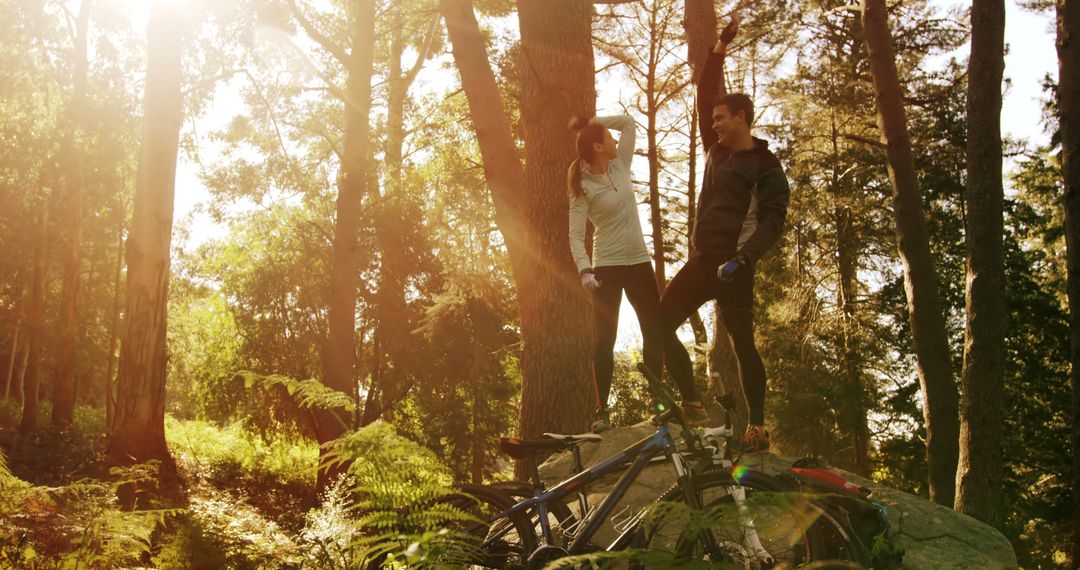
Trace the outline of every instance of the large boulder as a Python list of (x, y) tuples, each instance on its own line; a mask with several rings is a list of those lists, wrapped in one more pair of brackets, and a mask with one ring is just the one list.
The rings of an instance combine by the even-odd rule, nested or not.
[[(889, 511), (893, 543), (905, 551), (903, 568), (915, 570), (962, 569), (1017, 569), (1015, 553), (1006, 538), (991, 526), (920, 497), (877, 484), (867, 479), (836, 469), (845, 478), (872, 490), (874, 499), (886, 505)], [(674, 471), (670, 464), (663, 462), (647, 467), (629, 491), (611, 518), (612, 524), (605, 525), (596, 539), (598, 543), (608, 543), (615, 535), (617, 525), (638, 510), (643, 508), (674, 484)], [(581, 454), (584, 465), (589, 466), (652, 434), (655, 428), (649, 421), (635, 425), (612, 429), (603, 433), (603, 442), (581, 444)], [(552, 456), (540, 468), (541, 476), (549, 487), (570, 476), (573, 462), (570, 451)], [(775, 454), (763, 454), (743, 459), (740, 464), (752, 469), (775, 475), (789, 468), (795, 460)], [(599, 504), (622, 474), (617, 472), (590, 484), (587, 491), (590, 505)], [(678, 427), (672, 426), (673, 433), (678, 435)]]

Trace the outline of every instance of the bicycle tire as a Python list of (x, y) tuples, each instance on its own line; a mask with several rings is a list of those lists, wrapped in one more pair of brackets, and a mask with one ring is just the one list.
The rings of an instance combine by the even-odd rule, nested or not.
[(465, 560), (459, 561), (469, 568), (525, 569), (529, 555), (538, 547), (529, 519), (522, 513), (512, 513), (507, 515), (497, 516), (516, 504), (506, 493), (489, 487), (465, 485), (458, 487), (458, 492), (442, 498), (440, 502), (454, 507), (470, 515), (472, 520), (461, 522), (453, 531), (473, 538), (478, 547), (469, 552)]
[[(763, 473), (738, 469), (735, 474), (723, 470), (696, 475), (694, 483), (702, 509), (697, 516), (708, 519), (692, 521), (687, 528), (687, 520), (679, 521), (680, 511), (674, 508), (651, 515), (641, 523), (632, 546), (642, 550), (642, 560), (650, 560), (648, 553), (669, 552), (677, 560), (709, 560), (745, 568), (796, 567), (802, 564), (824, 560), (847, 560), (863, 563), (850, 540), (850, 534), (823, 507), (785, 483)], [(675, 485), (661, 496), (660, 501), (685, 504), (683, 490)], [(740, 513), (729, 489), (740, 488), (746, 493), (746, 511)], [(751, 533), (773, 560), (762, 557), (761, 552), (753, 553)], [(646, 561), (632, 561), (629, 567), (638, 570), (650, 567)], [(731, 521), (727, 524), (715, 524), (721, 520)], [(675, 525), (665, 530), (665, 524)]]

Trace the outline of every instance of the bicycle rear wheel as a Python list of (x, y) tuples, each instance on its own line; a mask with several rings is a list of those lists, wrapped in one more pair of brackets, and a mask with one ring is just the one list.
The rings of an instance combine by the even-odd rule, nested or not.
[(537, 543), (528, 517), (521, 513), (498, 516), (516, 503), (507, 495), (495, 489), (479, 486), (460, 486), (459, 492), (443, 498), (439, 502), (453, 507), (469, 515), (468, 520), (463, 520), (450, 530), (473, 539), (477, 548), (467, 550), (460, 562), (469, 568), (523, 569), (530, 554), (536, 549)]
[(827, 512), (803, 494), (796, 492), (789, 486), (763, 473), (738, 469), (735, 473), (717, 472), (702, 474), (695, 477), (696, 502), (703, 507), (699, 511), (688, 507), (684, 490), (676, 485), (662, 496), (661, 501), (640, 525), (634, 546), (644, 550), (640, 560), (629, 566), (638, 569), (656, 567), (679, 561), (695, 560), (712, 561), (744, 568), (797, 567), (812, 561), (842, 559), (855, 560), (854, 555), (837, 546), (834, 541), (847, 542), (847, 533)]

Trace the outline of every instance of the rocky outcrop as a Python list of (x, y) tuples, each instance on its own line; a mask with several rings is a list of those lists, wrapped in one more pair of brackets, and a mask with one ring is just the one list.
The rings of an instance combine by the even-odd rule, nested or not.
[[(835, 470), (846, 478), (873, 491), (873, 498), (887, 506), (890, 515), (891, 533), (894, 544), (905, 551), (903, 568), (914, 570), (964, 569), (980, 570), (1017, 568), (1016, 557), (1008, 540), (993, 527), (917, 496), (876, 484), (869, 480), (841, 470)], [(609, 541), (615, 534), (614, 526), (670, 488), (674, 480), (674, 470), (667, 462), (649, 466), (629, 491), (612, 518), (615, 525), (606, 525), (597, 538), (599, 542)], [(595, 444), (582, 444), (581, 451), (583, 463), (587, 466), (607, 457), (651, 434), (655, 428), (649, 422), (613, 429), (603, 433), (603, 441)], [(541, 476), (550, 486), (571, 475), (572, 455), (568, 452), (552, 457), (540, 467)], [(741, 465), (770, 474), (780, 473), (791, 466), (793, 459), (773, 454), (765, 454), (742, 460)], [(588, 487), (590, 505), (599, 504), (618, 478), (617, 474), (603, 478)]]

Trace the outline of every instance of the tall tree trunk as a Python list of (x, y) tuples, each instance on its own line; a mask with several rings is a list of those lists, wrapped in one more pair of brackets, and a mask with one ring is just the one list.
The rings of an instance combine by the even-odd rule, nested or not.
[[(22, 407), (25, 395), (24, 382), (28, 365), (30, 352), (29, 339), (22, 343), (22, 347), (17, 358), (16, 370), (13, 382), (12, 397), (14, 401)], [(27, 334), (30, 332), (27, 326)]]
[(709, 353), (709, 361), (711, 373), (710, 380), (713, 389), (731, 395), (733, 399), (734, 407), (731, 411), (732, 426), (736, 434), (742, 434), (748, 425), (749, 411), (744, 389), (739, 376), (738, 362), (725, 324), (719, 313), (719, 307), (715, 307), (716, 318), (713, 319), (713, 341)]
[(1057, 100), (1059, 113), (1061, 144), (1061, 162), (1064, 181), (1068, 279), (1067, 288), (1070, 311), (1070, 343), (1071, 379), (1073, 390), (1073, 450), (1074, 464), (1072, 487), (1073, 501), (1073, 530), (1071, 554), (1074, 568), (1080, 566), (1080, 0), (1057, 0), (1057, 46), (1059, 69)]
[(60, 341), (57, 376), (54, 385), (51, 422), (54, 427), (66, 427), (72, 422), (76, 393), (76, 358), (78, 331), (78, 304), (80, 261), (80, 243), (82, 212), (82, 194), (85, 135), (84, 124), (88, 75), (88, 37), (91, 0), (83, 0), (76, 20), (73, 83), (73, 90), (67, 115), (67, 127), (62, 154), (62, 168), (64, 184), (64, 205), (68, 212), (61, 228), (63, 239), (63, 278), (60, 307)]
[[(584, 429), (589, 416), (588, 346), (591, 329), (586, 323), (587, 305), (569, 256), (564, 172), (572, 157), (572, 144), (565, 120), (572, 115), (591, 116), (594, 112), (589, 6), (570, 0), (551, 2), (522, 1), (519, 10), (522, 32), (524, 83), (523, 121), (529, 169), (524, 171), (470, 0), (440, 0), (455, 58), (469, 107), (495, 209), (495, 221), (506, 242), (518, 295), (524, 348), (522, 358), (523, 388), (520, 433), (525, 438), (543, 431)], [(587, 73), (590, 94), (578, 93)]]
[(887, 146), (888, 172), (893, 191), (893, 205), (899, 254), (903, 265), (910, 324), (921, 386), (925, 399), (923, 408), (927, 437), (926, 445), (931, 500), (952, 507), (954, 499), (959, 436), (957, 391), (951, 367), (944, 317), (938, 293), (936, 272), (930, 250), (928, 233), (919, 190), (900, 86), (884, 0), (863, 0), (864, 35), (873, 81), (882, 141)]
[(959, 461), (956, 477), (955, 510), (995, 525), (1002, 520), (1001, 500), (1003, 464), (1002, 447), (1003, 395), (1006, 317), (1003, 232), (1002, 144), (1000, 126), (1004, 56), (1005, 0), (974, 0), (971, 11), (972, 33), (968, 80), (967, 111), (967, 136), (966, 237), (967, 260), (965, 349), (963, 363)]
[(867, 397), (857, 348), (855, 302), (858, 261), (856, 247), (857, 238), (852, 210), (846, 205), (842, 195), (852, 190), (844, 187), (841, 173), (836, 169), (839, 162), (840, 149), (839, 145), (840, 135), (835, 115), (831, 118), (830, 143), (834, 159), (830, 175), (830, 191), (834, 197), (834, 217), (837, 269), (838, 279), (837, 300), (842, 320), (841, 331), (843, 353), (840, 362), (841, 399), (839, 405), (843, 429), (850, 438), (851, 446), (850, 464), (844, 466), (864, 476), (869, 476), (871, 471), (869, 456), (870, 443), (866, 401)]
[[(348, 56), (345, 110), (345, 128), (336, 207), (337, 216), (332, 246), (333, 254), (329, 315), (329, 332), (323, 356), (323, 382), (330, 388), (351, 394), (355, 385), (356, 335), (355, 318), (359, 277), (358, 235), (364, 198), (373, 187), (369, 118), (375, 30), (375, 0), (358, 0), (349, 4), (351, 50)], [(350, 427), (342, 421), (349, 417), (340, 411), (321, 411), (316, 414), (317, 440), (324, 443), (337, 437)], [(320, 469), (317, 486), (322, 490), (339, 472)]]
[(646, 78), (646, 134), (649, 186), (650, 222), (652, 233), (654, 272), (658, 288), (662, 292), (666, 286), (666, 247), (663, 226), (663, 215), (660, 199), (659, 176), (660, 171), (658, 141), (658, 131), (656, 115), (659, 109), (659, 101), (660, 95), (657, 91), (657, 72), (660, 61), (660, 49), (658, 36), (662, 35), (657, 24), (657, 15), (658, 9), (655, 5), (647, 8), (649, 20), (649, 55), (647, 59)]
[(535, 437), (546, 431), (577, 430), (586, 428), (591, 410), (589, 378), (591, 360), (588, 348), (592, 333), (588, 303), (569, 253), (565, 171), (575, 156), (567, 121), (570, 116), (593, 116), (595, 109), (594, 67), (591, 40), (591, 4), (573, 0), (520, 0), (517, 6), (521, 33), (522, 103), (521, 115), (525, 148), (525, 212), (534, 262), (528, 265), (526, 279), (518, 283), (523, 343), (522, 363), (523, 385), (519, 433), (524, 437)]
[(498, 323), (493, 320), (480, 299), (474, 296), (467, 301), (467, 309), (473, 337), (473, 352), (466, 382), (469, 394), (468, 400), (471, 412), (470, 463), (470, 484), (479, 485), (483, 483), (485, 453), (487, 447), (485, 427), (482, 420), (482, 410), (485, 403), (481, 395), (481, 387), (485, 360), (492, 356), (485, 343), (490, 334), (497, 334)]
[(15, 375), (15, 367), (18, 355), (19, 343), (19, 338), (25, 313), (25, 303), (20, 299), (17, 304), (18, 304), (16, 320), (12, 329), (11, 346), (4, 379), (3, 390), (0, 394), (0, 401), (4, 401), (8, 400), (11, 394), (12, 381)]
[(116, 262), (114, 268), (114, 296), (112, 309), (110, 317), (105, 384), (106, 421), (105, 425), (106, 433), (111, 433), (113, 428), (115, 412), (115, 389), (114, 391), (117, 332), (121, 308), (121, 284), (123, 255), (124, 213), (125, 208), (121, 205), (117, 213), (118, 218), (117, 231), (117, 247)]
[[(834, 216), (837, 229), (837, 254), (839, 285), (838, 290), (838, 302), (842, 320), (842, 352), (840, 377), (843, 386), (840, 406), (844, 428), (851, 440), (851, 468), (861, 475), (869, 477), (871, 471), (869, 456), (869, 429), (867, 420), (866, 397), (862, 371), (859, 366), (859, 358), (857, 345), (854, 301), (856, 277), (856, 267), (854, 247), (855, 236), (851, 210), (845, 207), (837, 207)], [(839, 184), (834, 170), (834, 185)]]
[(35, 430), (37, 426), (41, 354), (41, 335), (44, 323), (45, 300), (44, 295), (49, 262), (48, 233), (48, 214), (49, 206), (44, 206), (40, 216), (38, 240), (35, 247), (33, 272), (28, 313), (29, 320), (27, 329), (27, 359), (23, 371), (23, 380), (19, 382), (22, 394), (22, 415), (19, 427), (20, 434), (27, 434)]
[[(405, 292), (407, 280), (412, 270), (409, 260), (414, 258), (408, 247), (409, 236), (408, 228), (418, 225), (420, 212), (404, 186), (402, 169), (405, 132), (404, 126), (405, 106), (409, 88), (429, 55), (435, 29), (429, 30), (411, 70), (403, 70), (401, 61), (406, 47), (405, 12), (408, 8), (407, 2), (399, 0), (389, 9), (392, 16), (388, 84), (387, 135), (385, 150), (386, 182), (376, 229), (380, 258), (380, 280), (376, 303), (376, 336), (381, 339), (380, 349), (376, 354), (377, 366), (382, 372), (378, 388), (385, 397), (399, 398), (404, 392), (404, 369), (409, 360), (409, 336), (414, 327), (409, 317)], [(388, 401), (384, 404), (389, 408), (394, 402)]]
[(144, 123), (131, 229), (126, 245), (127, 274), (125, 322), (119, 364), (115, 418), (108, 449), (111, 460), (118, 464), (160, 459), (172, 466), (164, 434), (166, 362), (167, 306), (170, 271), (170, 253), (178, 143), (182, 116), (181, 28), (177, 9), (164, 2), (152, 7), (148, 26), (147, 69), (144, 99)]
[[(716, 35), (717, 21), (714, 0), (684, 0), (684, 18), (683, 23), (687, 40), (687, 57), (693, 71), (693, 81), (696, 85), (700, 77), (700, 73), (708, 53), (713, 47), (717, 39)], [(696, 152), (696, 148), (691, 148), (691, 154)], [(697, 125), (695, 120), (691, 125)]]

